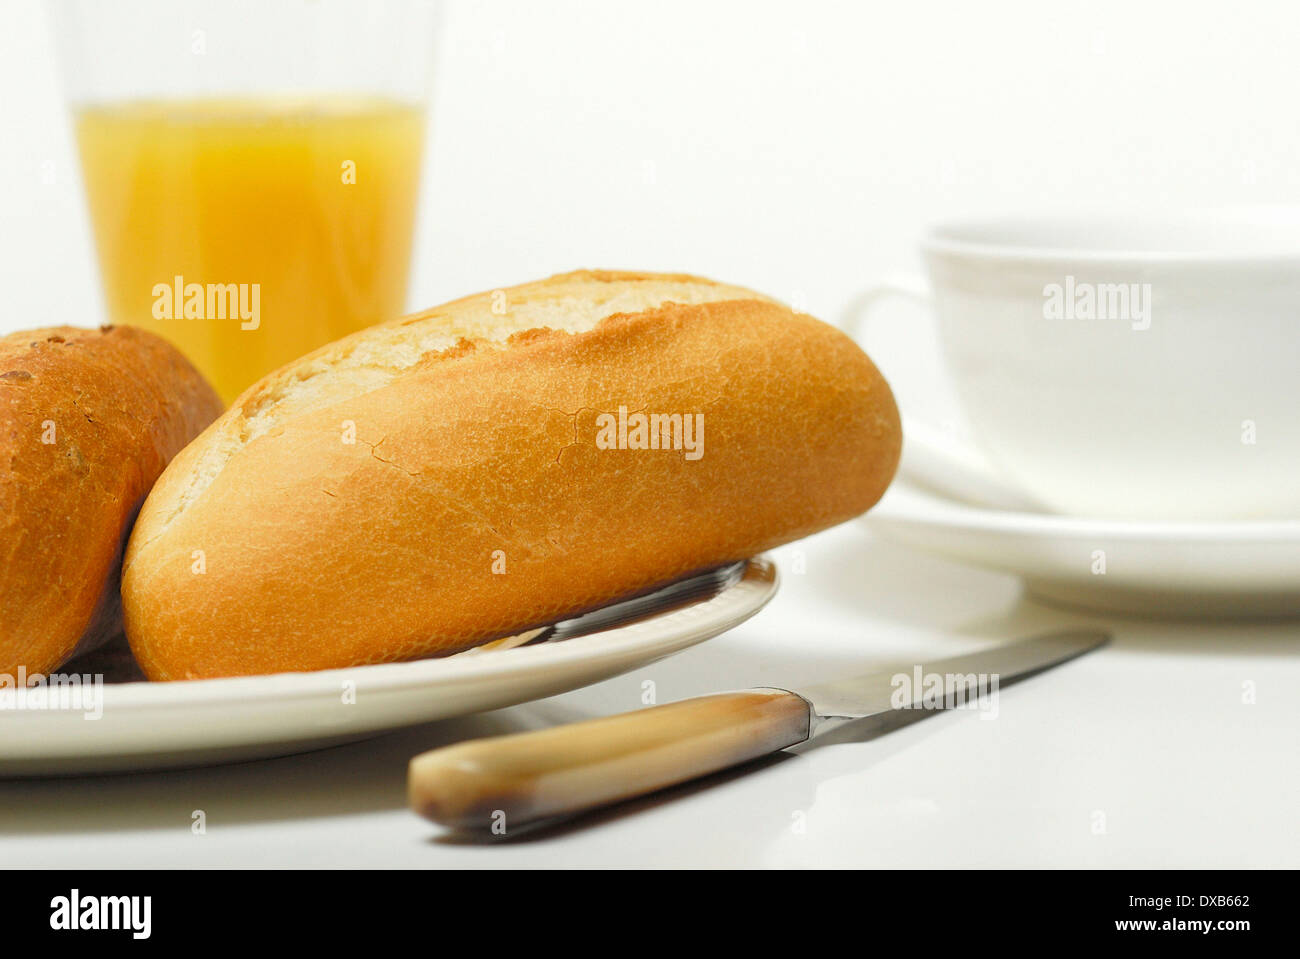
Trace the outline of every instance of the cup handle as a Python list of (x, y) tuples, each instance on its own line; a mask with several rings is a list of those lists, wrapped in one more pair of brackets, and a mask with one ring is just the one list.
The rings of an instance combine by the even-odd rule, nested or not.
[(844, 328), (848, 334), (858, 340), (863, 333), (863, 327), (878, 304), (894, 298), (909, 300), (930, 312), (932, 308), (932, 299), (925, 283), (919, 276), (902, 274), (880, 279), (863, 290), (851, 301), (844, 314)]
[[(908, 415), (903, 415), (904, 444), (899, 472), (912, 482), (968, 504), (1005, 510), (1042, 511), (1041, 505), (1014, 487), (976, 450), (954, 437), (951, 431)], [(873, 316), (884, 315), (878, 308), (890, 300), (901, 299), (922, 307), (933, 318), (933, 302), (924, 280), (914, 275), (898, 275), (884, 278), (868, 286), (852, 300), (843, 315), (843, 329), (864, 346), (870, 340), (870, 327)]]

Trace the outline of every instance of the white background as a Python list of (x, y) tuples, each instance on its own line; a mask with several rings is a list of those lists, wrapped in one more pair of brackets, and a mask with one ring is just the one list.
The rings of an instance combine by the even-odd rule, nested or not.
[[(875, 273), (914, 266), (914, 241), (925, 223), (952, 215), (996, 211), (1300, 201), (1300, 124), (1296, 120), (1300, 7), (1292, 3), (994, 2), (585, 2), (449, 2), (434, 100), (411, 299), (412, 308), (581, 266), (691, 271), (754, 286), (832, 320), (854, 289)], [(35, 0), (2, 0), (0, 18), (0, 331), (54, 323), (96, 323), (101, 319), (91, 245), (43, 5)]]
[[(1235, 3), (576, 3), (451, 3), (433, 111), (411, 306), (583, 266), (684, 270), (755, 286), (831, 320), (868, 277), (915, 266), (914, 239), (935, 218), (994, 211), (1300, 201), (1296, 50), (1300, 4)], [(1081, 618), (1019, 600), (1017, 582), (886, 547), (853, 524), (805, 543), (807, 574), (789, 576), (774, 606), (744, 628), (653, 668), (553, 700), (301, 758), (217, 770), (114, 779), (0, 785), (0, 864), (326, 864), (495, 866), (509, 863), (1125, 865), (1300, 864), (1294, 694), (1300, 680), (1294, 624), (1171, 624), (1107, 620), (1118, 632), (1115, 646), (1003, 694), (1000, 721), (983, 723), (973, 714), (938, 716), (877, 741), (821, 747), (747, 775), (526, 843), (480, 846), (431, 841), (437, 832), (403, 810), (403, 771), (410, 754), (451, 739), (638, 707), (641, 680), (654, 678), (662, 700), (754, 683), (794, 683), (870, 664), (965, 648)], [(0, 331), (56, 323), (100, 323), (91, 248), (41, 4), (4, 0), (0, 35)], [(912, 362), (885, 343), (876, 357), (889, 376)], [(209, 835), (190, 835), (192, 809), (208, 811)], [(1241, 704), (1244, 681), (1258, 685), (1259, 705)]]

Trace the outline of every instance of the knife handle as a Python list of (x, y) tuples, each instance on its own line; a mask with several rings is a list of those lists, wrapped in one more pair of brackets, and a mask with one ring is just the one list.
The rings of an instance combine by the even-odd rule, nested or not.
[(761, 757), (807, 740), (810, 730), (810, 707), (803, 698), (781, 689), (753, 689), (707, 696), (538, 731), (470, 741), (419, 754), (409, 763), (408, 788), (411, 806), (418, 813), (438, 823), (461, 830), (486, 829), (497, 833), (545, 818), (567, 815), (649, 793)]

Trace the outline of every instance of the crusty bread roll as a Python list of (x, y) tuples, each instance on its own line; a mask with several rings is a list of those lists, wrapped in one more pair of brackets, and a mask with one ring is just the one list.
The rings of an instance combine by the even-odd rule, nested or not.
[(119, 327), (92, 330), (58, 327), (0, 336), (0, 674), (16, 677), (20, 666), (31, 676), (52, 671), (75, 652), (90, 648), (120, 630), (119, 567), (127, 530), (144, 497), (170, 458), (219, 414), (223, 407), (213, 389), (176, 349), (157, 336), (138, 329)]
[[(343, 338), (264, 378), (171, 464), (144, 506), (127, 551), (123, 587), (128, 638), (145, 673), (152, 679), (178, 679), (340, 667), (429, 656), (542, 624), (723, 562), (741, 559), (853, 517), (877, 502), (893, 475), (900, 451), (900, 422), (890, 389), (865, 354), (840, 331), (752, 292), (689, 276), (581, 271), (472, 297)], [(679, 417), (680, 430), (659, 419), (660, 449), (635, 449), (650, 435), (634, 419), (636, 412)]]

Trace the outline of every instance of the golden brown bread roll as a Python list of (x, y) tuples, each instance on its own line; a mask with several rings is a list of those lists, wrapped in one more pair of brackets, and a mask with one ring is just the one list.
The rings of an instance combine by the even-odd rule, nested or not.
[[(146, 501), (128, 548), (123, 583), (128, 638), (145, 674), (159, 680), (337, 667), (428, 656), (541, 624), (716, 564), (741, 559), (848, 519), (875, 504), (893, 476), (900, 449), (899, 419), (889, 388), (865, 354), (844, 333), (747, 290), (686, 276), (584, 271), (468, 298), (349, 336), (261, 380), (173, 462)], [(660, 416), (653, 431), (635, 416)]]
[(29, 675), (49, 673), (75, 652), (93, 647), (120, 629), (120, 603), (117, 574), (126, 535), (140, 503), (171, 457), (220, 413), (222, 406), (213, 389), (175, 348), (151, 333), (121, 326), (95, 330), (58, 327), (0, 336), (0, 674), (16, 676), (21, 666)]

